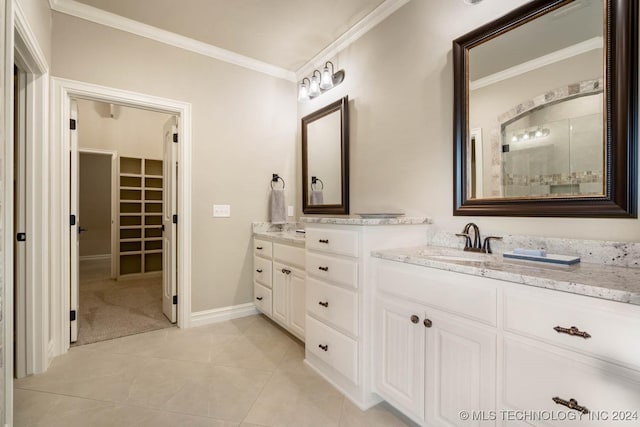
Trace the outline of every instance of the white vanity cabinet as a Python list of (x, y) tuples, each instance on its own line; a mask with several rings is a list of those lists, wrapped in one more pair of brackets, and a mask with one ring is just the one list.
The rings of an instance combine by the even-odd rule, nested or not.
[[(431, 268), (378, 259), (376, 269), (375, 309), (373, 315), (375, 392), (415, 421), (426, 426), (466, 426), (470, 425), (525, 426), (612, 426), (614, 417), (626, 417), (629, 425), (640, 424), (640, 306), (610, 301)], [(461, 420), (460, 411), (484, 417), (483, 421)], [(517, 419), (526, 414), (544, 416), (548, 419)]]
[[(462, 309), (457, 302), (434, 298), (435, 305), (415, 302), (430, 301), (430, 288), (446, 285), (453, 278), (444, 272), (437, 272), (435, 277), (430, 277), (426, 268), (381, 262), (378, 269), (378, 290), (384, 290), (376, 295), (374, 318), (375, 389), (377, 393), (400, 409), (408, 416), (418, 422), (431, 426), (451, 426), (460, 425), (460, 411), (490, 411), (495, 409), (495, 395), (496, 371), (495, 366), (497, 333), (493, 327), (451, 313)], [(491, 294), (493, 282), (489, 280), (487, 291)], [(475, 304), (472, 298), (465, 303), (470, 306)], [(415, 289), (417, 294), (407, 293)]]
[(269, 241), (264, 239), (254, 238), (254, 300), (256, 308), (303, 341), (305, 340), (305, 319), (306, 313), (305, 296), (306, 292), (305, 279), (305, 252), (303, 246), (284, 243), (277, 241)]
[(373, 310), (373, 277), (371, 251), (390, 247), (420, 245), (426, 238), (426, 225), (348, 225), (329, 223), (308, 223), (306, 227), (306, 277), (307, 293), (306, 300), (307, 320), (305, 362), (340, 390), (361, 409), (369, 408), (380, 401), (379, 397), (372, 393), (372, 351), (371, 339), (372, 335), (371, 314)]

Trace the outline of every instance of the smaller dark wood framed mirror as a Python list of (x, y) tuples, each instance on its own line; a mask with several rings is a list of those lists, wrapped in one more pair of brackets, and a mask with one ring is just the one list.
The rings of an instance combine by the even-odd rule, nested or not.
[(302, 118), (302, 152), (303, 214), (349, 214), (349, 129), (348, 96), (339, 100)]
[(638, 2), (627, 0), (536, 0), (519, 7), (506, 15), (453, 41), (454, 77), (454, 215), (636, 218), (638, 207)]

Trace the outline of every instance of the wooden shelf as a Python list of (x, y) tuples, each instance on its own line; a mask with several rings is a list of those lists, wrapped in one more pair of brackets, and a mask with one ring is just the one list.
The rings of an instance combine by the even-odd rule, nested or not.
[(130, 275), (132, 277), (149, 273), (159, 274), (162, 270), (162, 254), (163, 240), (161, 232), (163, 169), (163, 161), (159, 160), (128, 157), (119, 157), (120, 168), (119, 179), (119, 198), (118, 205), (120, 210), (119, 217), (120, 223), (119, 256), (118, 277)]

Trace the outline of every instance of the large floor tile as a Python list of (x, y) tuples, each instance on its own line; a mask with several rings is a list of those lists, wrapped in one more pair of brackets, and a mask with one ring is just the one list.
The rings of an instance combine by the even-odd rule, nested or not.
[(417, 425), (384, 402), (366, 411), (362, 411), (346, 398), (345, 400), (340, 422), (340, 427), (417, 427)]

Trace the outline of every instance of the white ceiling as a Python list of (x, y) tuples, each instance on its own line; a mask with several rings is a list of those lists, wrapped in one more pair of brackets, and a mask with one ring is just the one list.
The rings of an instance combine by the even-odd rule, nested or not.
[(215, 46), (292, 71), (296, 71), (385, 1), (383, 0), (179, 0), (80, 0), (76, 0), (81, 3)]

